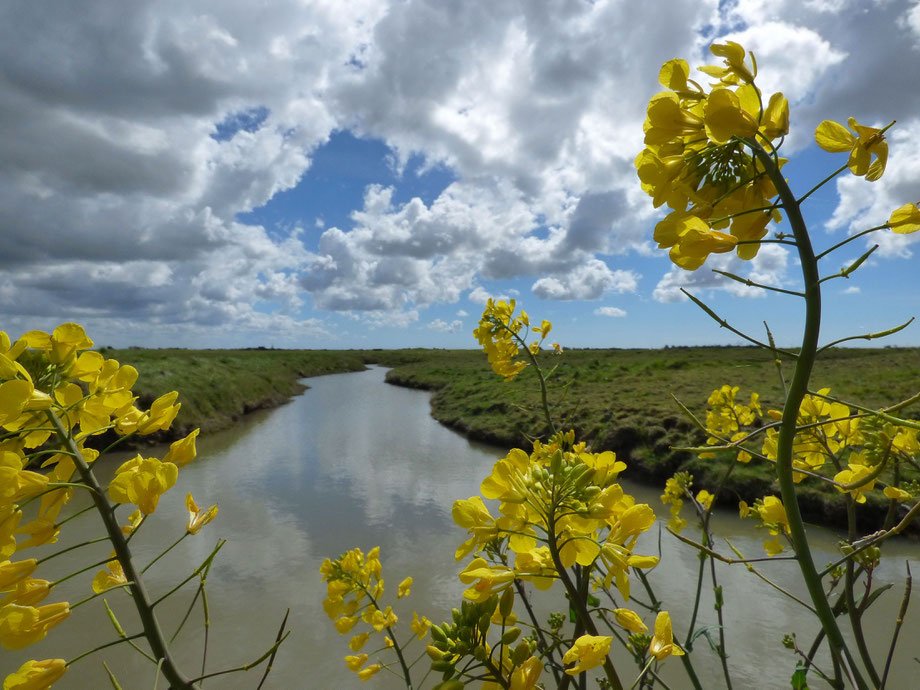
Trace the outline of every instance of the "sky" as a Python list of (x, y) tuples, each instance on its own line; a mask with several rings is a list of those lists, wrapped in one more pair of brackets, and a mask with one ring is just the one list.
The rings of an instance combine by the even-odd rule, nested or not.
[[(844, 161), (815, 147), (813, 129), (824, 119), (880, 126), (896, 120), (888, 136), (892, 153), (882, 181), (840, 176), (811, 198), (804, 211), (818, 250), (886, 220), (893, 209), (920, 197), (920, 0), (662, 0), (644, 3), (616, 0), (194, 0), (46, 2), (6, 0), (0, 8), (0, 326), (12, 336), (72, 320), (83, 324), (97, 345), (201, 348), (258, 346), (304, 348), (475, 347), (472, 333), (487, 297), (513, 298), (535, 318), (554, 321), (553, 339), (568, 347), (654, 347), (742, 342), (684, 298), (685, 287), (738, 327), (762, 338), (764, 320), (783, 346), (800, 340), (802, 300), (733, 283), (708, 269), (717, 268), (790, 290), (799, 286), (797, 258), (781, 245), (765, 245), (753, 262), (720, 254), (695, 273), (681, 270), (652, 241), (653, 226), (664, 215), (639, 188), (632, 160), (643, 147), (642, 122), (663, 61), (684, 56), (692, 67), (715, 62), (707, 46), (730, 38), (756, 53), (762, 90), (782, 90), (791, 103), (791, 130), (783, 149), (792, 188), (803, 193)], [(887, 329), (920, 314), (920, 282), (914, 237), (874, 232), (821, 262), (831, 274), (877, 243), (880, 248), (851, 279), (825, 282), (823, 341)], [(920, 324), (884, 342), (920, 346)]]

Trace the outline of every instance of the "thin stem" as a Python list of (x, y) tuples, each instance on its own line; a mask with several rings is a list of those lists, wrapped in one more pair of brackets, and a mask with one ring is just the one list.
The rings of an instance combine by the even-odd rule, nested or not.
[[(846, 562), (845, 574), (844, 595), (847, 602), (847, 612), (859, 655), (874, 687), (879, 687), (880, 679), (872, 661), (866, 642), (861, 623), (862, 610), (855, 604), (854, 589), (856, 582), (854, 570), (854, 561), (851, 559)], [(855, 501), (848, 494), (846, 498), (849, 538), (850, 543), (855, 540), (856, 522)]]
[(102, 537), (80, 543), (63, 549), (38, 560), (37, 565), (41, 564), (68, 552), (90, 545), (104, 541), (108, 541), (108, 537)]
[(67, 662), (65, 666), (70, 666), (76, 662), (100, 650), (120, 644), (127, 641), (143, 637), (145, 637), (145, 633), (137, 633), (132, 635), (119, 638), (119, 639), (100, 645), (77, 656)]
[(69, 606), (71, 611), (80, 606), (102, 595), (114, 590), (127, 588), (133, 583), (128, 582), (119, 584), (112, 586), (88, 596), (81, 600)]
[(796, 360), (800, 356), (793, 352), (772, 347), (753, 338), (732, 326), (724, 319), (720, 317), (700, 300), (692, 295), (685, 289), (681, 287), (681, 292), (683, 293), (712, 318), (723, 328), (725, 328), (755, 345), (765, 349), (780, 353)]
[(141, 573), (144, 573), (151, 567), (159, 560), (163, 557), (189, 535), (189, 534), (186, 530), (180, 537), (156, 557), (141, 570)]
[(67, 575), (53, 582), (51, 586), (57, 586), (64, 582), (85, 572), (106, 564), (113, 559), (109, 558), (92, 564)]
[(880, 247), (876, 244), (852, 263), (848, 266), (842, 269), (837, 273), (826, 276), (818, 281), (821, 283), (837, 278), (847, 278), (854, 272)]
[[(584, 601), (579, 598), (578, 590), (572, 582), (565, 567), (562, 563), (555, 537), (555, 517), (551, 514), (547, 523), (547, 529), (550, 536), (548, 546), (553, 563), (565, 588), (580, 623), (589, 634), (597, 636), (598, 632), (597, 628), (585, 607)], [(604, 660), (603, 666), (608, 680), (614, 690), (623, 690), (622, 684), (608, 656)]]
[(127, 580), (131, 582), (130, 591), (143, 626), (144, 632), (154, 656), (159, 659), (164, 659), (163, 672), (174, 688), (195, 688), (194, 684), (185, 677), (177, 667), (170, 654), (168, 647), (153, 610), (149, 597), (133, 561), (131, 553), (120, 526), (115, 518), (114, 511), (94, 474), (86, 462), (72, 437), (68, 434), (61, 421), (53, 410), (47, 410), (47, 416), (61, 442), (73, 456), (74, 462), (83, 482), (92, 489), (91, 494)]
[(888, 224), (887, 223), (870, 228), (850, 236), (844, 240), (834, 245), (828, 249), (816, 255), (816, 260), (819, 260), (839, 248), (860, 237), (872, 232), (887, 228)]
[[(747, 563), (746, 567), (748, 571), (752, 573), (768, 585), (789, 598), (798, 603), (813, 613), (815, 612), (812, 606), (768, 578), (761, 573), (749, 563), (753, 561), (762, 560), (781, 560), (775, 557), (770, 557), (758, 559), (743, 559), (742, 555), (738, 549), (729, 541), (723, 537), (726, 542), (733, 552), (742, 559), (734, 562)], [(793, 561), (795, 557), (787, 559)]]
[(741, 277), (731, 273), (717, 269), (712, 269), (713, 272), (724, 276), (749, 287), (754, 287), (799, 297), (804, 297), (804, 293), (797, 291), (788, 290), (768, 285), (755, 282)]
[[(795, 202), (797, 205), (803, 203), (806, 199), (823, 186), (832, 180), (842, 172), (848, 169), (849, 165), (848, 163), (843, 165), (821, 181)], [(819, 256), (816, 258), (820, 258), (820, 254)]]
[(80, 510), (55, 524), (55, 527), (59, 528), (68, 522), (82, 515), (87, 512), (91, 511), (95, 509), (95, 505), (90, 505), (85, 508)]
[(206, 667), (209, 645), (210, 619), (206, 587), (206, 578), (202, 578), (200, 586), (202, 605), (204, 636), (202, 655), (201, 673), (204, 677)]
[(540, 626), (525, 590), (523, 584), (520, 580), (515, 579), (513, 584), (518, 595), (523, 602), (526, 610), (533, 624), (533, 628), (537, 636), (538, 642), (538, 648), (545, 654), (556, 683), (558, 685), (560, 681), (559, 672), (551, 650), (545, 638), (542, 627)]
[[(276, 646), (268, 660), (265, 670), (256, 690), (261, 690), (268, 676), (271, 671), (278, 647)], [(288, 608), (283, 619), (276, 637), (276, 644), (280, 643), (283, 636), (288, 618), (291, 610)]]
[(860, 339), (865, 340), (870, 340), (885, 337), (901, 331), (912, 323), (916, 319), (912, 316), (907, 322), (888, 330), (876, 333), (872, 333), (845, 337), (831, 342), (818, 349), (818, 354), (840, 343), (848, 341)]
[(192, 613), (195, 604), (202, 591), (201, 585), (200, 584), (196, 592), (176, 630), (169, 641), (170, 645), (174, 642)]
[(886, 684), (899, 634), (902, 627), (911, 596), (912, 582), (912, 578), (909, 565), (909, 561), (906, 561), (907, 574), (904, 593), (896, 620), (891, 642), (880, 686), (880, 690), (884, 690)]
[(270, 657), (290, 634), (290, 630), (285, 635), (263, 654), (257, 659), (252, 662), (236, 667), (199, 676), (191, 681), (198, 682), (208, 678), (239, 672), (247, 671), (257, 666)]

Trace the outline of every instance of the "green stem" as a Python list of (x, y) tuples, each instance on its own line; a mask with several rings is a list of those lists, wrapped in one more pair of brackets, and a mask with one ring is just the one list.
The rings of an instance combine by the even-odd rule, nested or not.
[[(585, 606), (585, 602), (581, 599), (577, 588), (570, 578), (567, 570), (562, 564), (555, 536), (555, 518), (551, 511), (547, 525), (549, 535), (548, 546), (553, 563), (565, 588), (580, 623), (589, 634), (597, 636), (599, 631)], [(623, 690), (623, 686), (616, 672), (608, 655), (605, 659), (603, 665), (607, 678), (613, 690)]]
[(141, 570), (141, 573), (144, 573), (151, 567), (159, 560), (168, 553), (184, 539), (190, 534), (186, 530), (181, 536), (166, 549), (157, 556)]
[(176, 690), (195, 688), (194, 684), (185, 677), (177, 667), (169, 651), (168, 647), (153, 610), (149, 597), (132, 558), (130, 550), (109, 502), (98, 481), (73, 439), (67, 432), (62, 423), (53, 410), (48, 410), (47, 415), (58, 437), (72, 455), (81, 479), (91, 490), (91, 494), (117, 557), (122, 566), (126, 579), (131, 582), (130, 591), (147, 639), (155, 658), (164, 660), (162, 672)]
[[(873, 684), (877, 688), (880, 683), (880, 678), (872, 662), (861, 624), (862, 611), (857, 607), (854, 596), (854, 588), (856, 584), (856, 579), (854, 571), (854, 563), (851, 559), (846, 562), (844, 594), (847, 602), (847, 611), (859, 655)], [(849, 494), (846, 498), (848, 520), (849, 542), (854, 542), (856, 535), (856, 519), (855, 502)]]
[[(816, 357), (821, 321), (821, 296), (817, 261), (799, 204), (778, 167), (766, 151), (755, 140), (746, 140), (754, 155), (762, 161), (780, 197), (786, 215), (795, 235), (803, 277), (806, 308), (805, 322), (802, 342), (784, 406), (777, 444), (777, 475), (793, 547), (797, 557), (799, 568), (821, 624), (826, 634), (833, 658), (850, 655), (817, 572), (798, 502), (792, 467), (793, 448), (800, 405), (806, 393)], [(860, 690), (869, 690), (857, 667), (851, 663), (854, 682)]]
[[(845, 164), (821, 181), (795, 202), (798, 206), (816, 191), (839, 175), (839, 174), (848, 169), (849, 164)], [(817, 258), (821, 258), (820, 254)]]
[(67, 662), (66, 666), (70, 666), (76, 662), (96, 652), (106, 648), (120, 644), (124, 642), (146, 636), (144, 633), (137, 633), (132, 635), (120, 638), (116, 640), (98, 646), (81, 654)]
[(909, 562), (906, 562), (907, 574), (904, 593), (896, 620), (891, 642), (880, 686), (880, 690), (884, 690), (887, 680), (894, 652), (910, 599), (912, 586), (912, 578), (909, 566)]
[(80, 543), (63, 549), (38, 560), (36, 565), (39, 565), (49, 560), (73, 550), (104, 541), (108, 541), (108, 537), (102, 537)]
[(835, 250), (865, 235), (888, 227), (887, 223), (867, 229), (848, 237), (844, 240), (816, 255), (816, 259), (819, 260), (825, 256), (826, 256)]

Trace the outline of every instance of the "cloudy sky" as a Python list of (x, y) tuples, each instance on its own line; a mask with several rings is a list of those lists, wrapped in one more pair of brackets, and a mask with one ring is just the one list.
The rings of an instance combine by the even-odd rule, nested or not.
[[(650, 239), (659, 214), (638, 187), (632, 162), (642, 145), (642, 119), (662, 61), (682, 55), (694, 66), (710, 62), (708, 44), (730, 37), (756, 52), (762, 89), (784, 91), (792, 106), (787, 173), (795, 188), (805, 190), (842, 162), (813, 145), (812, 132), (822, 118), (882, 125), (894, 120), (888, 173), (879, 183), (844, 177), (815, 196), (806, 213), (819, 248), (886, 219), (893, 208), (920, 199), (920, 5), (917, 0), (675, 0), (648, 2), (589, 0), (193, 0), (45, 2), (6, 0), (0, 13), (0, 328), (14, 334), (71, 320), (83, 323), (98, 343), (118, 346), (465, 347), (487, 296), (514, 296), (533, 316), (554, 320), (556, 338), (567, 345), (625, 347), (738, 342), (680, 296), (686, 286), (740, 326), (760, 332), (766, 318), (782, 343), (796, 342), (800, 304), (718, 279), (710, 265), (794, 289), (796, 258), (771, 244), (752, 263), (724, 257), (691, 274), (674, 267)], [(920, 271), (910, 238), (876, 237), (881, 250), (852, 280), (827, 283), (825, 338), (885, 329), (920, 312)], [(825, 266), (831, 272), (866, 250), (860, 239)], [(890, 341), (920, 346), (920, 326)]]

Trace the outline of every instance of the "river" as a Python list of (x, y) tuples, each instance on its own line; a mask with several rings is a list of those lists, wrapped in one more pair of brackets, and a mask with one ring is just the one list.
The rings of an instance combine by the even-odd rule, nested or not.
[[(290, 607), (290, 636), (281, 647), (265, 688), (362, 688), (343, 661), (349, 637), (339, 636), (321, 608), (326, 589), (317, 572), (323, 559), (357, 546), (366, 551), (379, 544), (388, 594), (395, 600), (395, 585), (410, 574), (415, 579), (411, 595), (397, 606), (407, 635), (413, 609), (440, 623), (459, 602), (463, 589), (452, 554), (465, 535), (450, 519), (452, 501), (472, 496), (502, 450), (469, 441), (429, 417), (429, 393), (385, 385), (383, 367), (367, 371), (310, 378), (310, 390), (282, 407), (253, 415), (232, 430), (198, 439), (199, 459), (181, 470), (178, 483), (131, 544), (140, 563), (146, 563), (182, 533), (185, 521), (184, 494), (190, 490), (200, 506), (219, 503), (219, 517), (196, 536), (187, 538), (147, 572), (148, 586), (157, 597), (206, 558), (218, 538), (227, 538), (207, 581), (211, 620), (208, 672), (250, 661), (271, 645), (286, 608)], [(780, 644), (784, 633), (797, 630), (800, 647), (808, 647), (817, 627), (800, 605), (780, 595), (741, 566), (717, 566), (724, 593), (729, 655), (735, 687), (788, 687), (796, 658)], [(70, 657), (115, 636), (100, 601), (80, 607), (40, 645), (20, 652), (4, 652), (0, 671), (6, 674), (26, 658)], [(689, 600), (699, 562), (694, 551), (662, 533), (662, 563), (651, 576), (680, 633), (689, 619)], [(78, 662), (54, 688), (109, 688), (100, 660), (107, 659), (124, 689), (153, 688), (154, 666), (123, 645)], [(903, 587), (905, 558), (919, 574), (916, 543), (900, 542), (889, 545), (875, 581), (895, 584), (876, 605), (868, 641), (883, 659)], [(918, 668), (913, 658), (920, 635), (920, 612), (915, 601), (902, 632), (890, 689), (910, 688)], [(763, 531), (729, 513), (716, 516), (716, 530), (748, 556), (762, 556)], [(193, 676), (200, 665), (201, 613), (198, 607), (174, 645), (184, 671)], [(109, 555), (94, 545), (46, 563), (39, 575), (51, 579)], [(707, 687), (722, 687), (718, 665), (702, 638), (697, 643), (696, 666)], [(780, 585), (804, 597), (793, 563), (776, 561), (759, 567)], [(65, 540), (38, 553), (38, 557), (99, 533), (90, 513), (69, 525)], [(185, 611), (193, 590), (170, 597), (158, 610), (167, 630), (173, 630)], [(50, 599), (76, 602), (87, 595), (92, 572), (61, 585)], [(823, 528), (811, 528), (819, 564), (834, 560), (836, 536)], [(262, 671), (251, 671), (207, 681), (211, 688), (255, 688)], [(136, 630), (127, 595), (116, 591), (106, 596), (126, 630)], [(666, 518), (657, 489), (629, 484), (626, 470), (624, 488)], [(707, 626), (715, 623), (708, 578), (699, 619)], [(362, 687), (399, 688), (400, 684), (384, 672)], [(656, 553), (658, 532), (653, 528), (636, 552)], [(635, 677), (630, 661), (618, 659), (622, 679)], [(683, 686), (681, 673), (669, 673), (674, 690)], [(560, 595), (547, 611), (565, 607)], [(679, 672), (679, 662), (672, 658), (664, 665)], [(75, 509), (87, 503), (78, 497), (72, 503)]]

